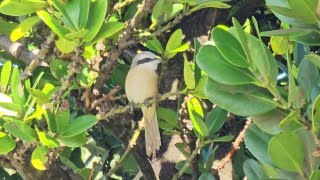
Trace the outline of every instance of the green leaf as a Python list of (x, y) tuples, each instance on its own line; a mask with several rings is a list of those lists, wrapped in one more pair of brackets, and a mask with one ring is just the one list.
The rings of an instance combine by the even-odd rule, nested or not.
[(273, 36), (270, 39), (270, 44), (272, 49), (275, 54), (280, 55), (285, 55), (287, 52), (291, 54), (293, 51), (293, 45), (289, 40), (289, 39), (285, 37)]
[(289, 132), (285, 132), (277, 135), (272, 138), (269, 144), (268, 149), (268, 153), (271, 159), (274, 164), (282, 169), (289, 171), (297, 172), (302, 175), (302, 168), (304, 157), (304, 146), (302, 141), (298, 135), (295, 131), (291, 131)]
[(51, 73), (56, 79), (60, 81), (61, 79), (67, 75), (68, 71), (68, 67), (69, 63), (60, 59), (52, 59), (50, 63), (50, 69)]
[(10, 39), (14, 42), (21, 38), (30, 30), (31, 30), (34, 25), (38, 22), (39, 22), (40, 18), (37, 16), (33, 16), (26, 19), (17, 26), (12, 32), (10, 36)]
[(1, 70), (0, 80), (1, 88), (2, 91), (0, 92), (5, 92), (7, 88), (11, 74), (12, 65), (11, 61), (7, 61), (3, 66)]
[(52, 147), (52, 148), (59, 147), (59, 143), (55, 138), (50, 136), (46, 133), (38, 131), (37, 131), (40, 142), (45, 146)]
[(59, 21), (48, 13), (44, 11), (38, 11), (37, 14), (51, 30), (55, 32), (59, 37), (64, 38), (65, 35), (69, 33), (71, 32), (63, 26), (62, 26), (60, 21)]
[(27, 89), (28, 91), (32, 97), (36, 99), (37, 104), (41, 106), (42, 105), (48, 103), (50, 103), (50, 96), (47, 95), (41, 91), (36, 89), (28, 88)]
[[(4, 115), (6, 116), (10, 116), (19, 117), (20, 114), (22, 114), (22, 110), (20, 106), (20, 105), (12, 103), (12, 102), (12, 100), (10, 99), (11, 101), (11, 102), (4, 102), (6, 99), (6, 98), (10, 98), (10, 97), (7, 96), (1, 93), (0, 94), (0, 99), (1, 97), (0, 104), (0, 117)], [(8, 99), (6, 100), (10, 100)]]
[(310, 61), (311, 62), (319, 68), (320, 68), (320, 56), (315, 54), (309, 54), (304, 56), (305, 59)]
[(36, 168), (38, 170), (46, 170), (45, 164), (47, 163), (48, 159), (47, 154), (49, 150), (47, 147), (40, 147), (42, 146), (38, 147), (32, 152), (31, 161), (32, 164), (34, 168)]
[(267, 154), (268, 154), (268, 145), (272, 137), (271, 135), (264, 132), (260, 129), (254, 124), (251, 124), (250, 126), (245, 133), (244, 140), (246, 147), (255, 158), (259, 161), (267, 164), (272, 165), (272, 162), (270, 158)]
[(169, 0), (158, 0), (152, 10), (152, 14), (151, 19), (152, 23), (151, 27), (153, 27), (157, 24), (160, 23), (158, 24), (168, 21), (170, 18), (170, 16), (173, 12), (173, 3)]
[(225, 85), (215, 82), (214, 80), (208, 79), (205, 89), (205, 93), (208, 97), (210, 101), (214, 102), (216, 104), (220, 107), (235, 114), (242, 116), (249, 116), (261, 114), (269, 111), (273, 109), (277, 106), (270, 93), (264, 89), (251, 85), (236, 85), (238, 86)]
[(67, 34), (65, 34), (64, 38), (68, 40), (75, 40), (83, 38), (86, 34), (88, 34), (89, 31), (86, 29), (81, 29), (83, 30), (74, 31), (76, 32), (71, 32)]
[(207, 81), (207, 76), (203, 77), (201, 77), (198, 82), (194, 89), (190, 90), (190, 93), (199, 98), (206, 99), (207, 99), (207, 97), (204, 92), (204, 88)]
[(284, 16), (290, 17), (292, 18), (296, 18), (295, 14), (294, 14), (293, 10), (285, 7), (277, 6), (267, 5), (267, 6), (272, 12), (280, 14)]
[[(159, 124), (161, 128), (168, 130), (168, 129), (179, 128), (178, 123), (178, 116), (177, 112), (173, 111), (174, 110), (159, 107), (158, 109), (157, 107), (157, 115), (159, 120), (160, 120)], [(161, 126), (165, 124), (165, 128), (164, 126)], [(163, 123), (161, 121), (162, 119)]]
[(202, 173), (200, 177), (199, 176), (198, 180), (215, 180), (216, 178), (210, 173)]
[(251, 60), (252, 65), (257, 69), (262, 77), (261, 77), (260, 81), (264, 84), (269, 84), (273, 86), (276, 86), (278, 73), (278, 68), (275, 60), (272, 54), (269, 49), (265, 46), (263, 42), (253, 36), (249, 34), (245, 34), (247, 35), (247, 39), (249, 52), (246, 53), (250, 54)]
[(64, 38), (59, 37), (59, 39), (55, 41), (55, 44), (58, 49), (63, 53), (66, 54), (72, 52), (76, 47), (76, 41), (70, 41)]
[(178, 52), (183, 52), (187, 50), (188, 50), (189, 46), (189, 45), (190, 44), (186, 43), (179, 46), (179, 47), (167, 53), (167, 56), (169, 59), (174, 57)]
[(228, 112), (223, 109), (222, 109), (219, 107), (215, 107), (214, 109), (209, 112), (206, 118), (206, 121), (205, 121), (207, 128), (208, 126), (209, 133), (210, 135), (214, 135), (223, 125), (227, 119), (227, 116)]
[(195, 87), (195, 76), (193, 71), (188, 61), (186, 54), (185, 53), (183, 54), (184, 60), (184, 80), (186, 85), (188, 89), (194, 89)]
[(167, 54), (173, 50), (179, 47), (180, 47), (181, 43), (182, 43), (182, 37), (183, 39), (182, 34), (183, 36), (182, 31), (181, 29), (177, 29), (170, 37), (168, 41), (165, 49), (165, 53)]
[(143, 45), (149, 49), (158, 53), (161, 54), (165, 51), (164, 50), (159, 40), (155, 37), (151, 40), (146, 41)]
[(212, 2), (203, 3), (191, 9), (190, 12), (192, 12), (205, 8), (211, 8), (226, 9), (231, 7), (231, 6), (222, 2), (216, 1), (210, 1)]
[(307, 34), (313, 31), (311, 29), (299, 28), (291, 28), (289, 29), (282, 29), (269, 31), (265, 31), (260, 33), (260, 36), (264, 36), (268, 37), (275, 36), (286, 36), (291, 37), (303, 35)]
[(259, 180), (263, 179), (267, 179), (267, 178), (264, 173), (263, 170), (258, 162), (253, 159), (247, 159), (243, 164), (243, 168), (244, 172), (248, 179), (255, 179)]
[(85, 29), (89, 30), (89, 32), (83, 39), (84, 42), (88, 42), (94, 39), (95, 35), (96, 36), (100, 29), (104, 21), (107, 11), (108, 4), (108, 0), (96, 0), (95, 3), (94, 1), (90, 7), (88, 20), (86, 25)]
[(3, 126), (11, 135), (15, 136), (15, 137), (28, 142), (32, 142), (35, 141), (36, 137), (36, 131), (21, 121), (15, 120), (14, 121), (10, 121), (6, 122)]
[(78, 29), (78, 21), (80, 17), (79, 18), (80, 5), (80, 1), (73, 0), (62, 2), (58, 0), (51, 0), (51, 3), (61, 12), (63, 16), (68, 22), (68, 23), (73, 26), (69, 28)]
[(211, 36), (215, 43), (217, 48), (226, 60), (233, 65), (240, 67), (245, 67), (243, 68), (249, 67), (249, 63), (246, 57), (246, 55), (241, 45), (237, 39), (230, 33), (229, 32), (218, 27), (215, 27), (212, 31)]
[(6, 134), (7, 133), (0, 132), (0, 145), (1, 143), (0, 150), (0, 155), (2, 154), (6, 154), (14, 149), (15, 149), (16, 145), (15, 141)]
[(318, 21), (318, 19), (316, 14), (317, 2), (318, 4), (317, 0), (288, 0), (289, 4), (292, 9), (293, 12), (296, 16), (304, 21), (304, 23), (309, 24), (316, 24)]
[(60, 134), (59, 136), (62, 137), (69, 137), (77, 135), (85, 131), (90, 128), (97, 123), (97, 120), (95, 116), (91, 115), (83, 115), (71, 121)]
[(68, 137), (58, 137), (58, 140), (63, 144), (68, 147), (79, 147), (83, 146), (86, 142), (87, 141), (86, 132), (83, 132), (79, 134), (74, 136)]
[(204, 122), (204, 115), (201, 103), (198, 99), (193, 97), (187, 101), (188, 108), (188, 112), (193, 125), (193, 128), (196, 133), (197, 136), (206, 137), (209, 133), (208, 129), (205, 123)]
[(100, 30), (96, 36), (95, 36), (93, 40), (87, 43), (87, 45), (92, 45), (100, 40), (108, 38), (112, 36), (121, 31), (125, 27), (125, 23), (121, 22), (108, 22), (104, 24), (103, 24)]
[(11, 32), (19, 25), (17, 24), (12, 22), (8, 22), (4, 21), (1, 19), (0, 20), (0, 33), (4, 34), (5, 35), (10, 36)]
[(308, 60), (306, 59), (310, 57), (311, 56), (306, 56), (302, 61), (299, 66), (298, 70), (297, 81), (302, 88), (307, 99), (308, 100), (310, 100), (311, 94), (311, 92), (317, 81), (319, 75), (319, 71), (317, 67), (311, 62)]
[(20, 106), (22, 109), (26, 101), (25, 97), (24, 90), (22, 83), (21, 84), (19, 69), (16, 67), (14, 67), (12, 72), (11, 81), (10, 86), (11, 84), (11, 90), (13, 102), (20, 105)]
[(90, 0), (81, 0), (80, 3), (80, 10), (79, 21), (78, 19), (79, 23), (79, 29), (83, 29), (86, 26), (89, 15)]
[(211, 45), (205, 45), (200, 48), (200, 49), (196, 59), (197, 59), (197, 63), (201, 69), (207, 72), (208, 76), (212, 79), (222, 84), (226, 84), (231, 85), (241, 84), (256, 83), (257, 81), (250, 71), (249, 70), (244, 68), (237, 67), (229, 63), (221, 54), (216, 47), (215, 47)]
[(312, 132), (319, 136), (320, 134), (320, 95), (319, 95), (314, 102), (312, 106)]
[(310, 178), (308, 179), (312, 180), (316, 180), (320, 179), (320, 170), (314, 170)]
[(226, 135), (228, 136), (224, 136), (210, 140), (202, 141), (200, 144), (201, 147), (203, 147), (208, 144), (216, 142), (229, 142), (233, 140), (234, 138), (234, 136), (230, 135)]
[(282, 127), (281, 129), (280, 126), (280, 122), (284, 119), (286, 118), (289, 113), (286, 111), (279, 108), (276, 108), (272, 110), (265, 113), (256, 115), (251, 117), (253, 121), (259, 128), (265, 132), (269, 133), (274, 135), (279, 133), (283, 131)]
[(54, 133), (57, 133), (57, 127), (54, 114), (53, 111), (53, 105), (51, 104), (47, 104), (43, 106), (44, 112), (44, 116), (46, 120), (48, 127), (49, 130)]
[(59, 107), (59, 108), (55, 114), (55, 121), (57, 132), (58, 133), (62, 133), (67, 126), (68, 126), (70, 119), (70, 108), (68, 107)]
[(281, 121), (280, 126), (283, 129), (287, 131), (292, 131), (303, 127), (305, 125), (301, 122), (300, 121), (301, 117), (300, 114), (300, 110), (295, 110), (293, 111), (285, 118)]
[(30, 14), (34, 12), (38, 11), (42, 9), (47, 5), (46, 1), (40, 0), (4, 0), (0, 5), (0, 13), (2, 13), (11, 16), (18, 16)]

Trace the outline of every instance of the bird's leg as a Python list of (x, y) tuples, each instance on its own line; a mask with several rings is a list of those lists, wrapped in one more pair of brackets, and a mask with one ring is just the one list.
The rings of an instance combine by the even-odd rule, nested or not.
[(146, 99), (145, 98), (144, 104), (147, 108), (151, 107), (153, 103), (151, 102), (153, 99), (154, 98), (150, 97)]
[(130, 102), (129, 105), (130, 107), (129, 112), (130, 114), (134, 114), (133, 111), (134, 113), (134, 108), (136, 104), (134, 102)]

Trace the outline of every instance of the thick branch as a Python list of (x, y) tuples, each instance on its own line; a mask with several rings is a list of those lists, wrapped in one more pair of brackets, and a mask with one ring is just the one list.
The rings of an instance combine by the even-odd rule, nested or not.
[[(12, 42), (9, 37), (6, 36), (2, 34), (0, 34), (0, 49), (2, 49), (4, 50), (19, 60), (26, 64), (30, 64), (34, 58), (37, 54), (33, 52), (26, 49), (23, 44), (22, 44), (18, 42)], [(44, 62), (42, 62), (41, 61), (40, 66), (48, 66), (48, 64)]]

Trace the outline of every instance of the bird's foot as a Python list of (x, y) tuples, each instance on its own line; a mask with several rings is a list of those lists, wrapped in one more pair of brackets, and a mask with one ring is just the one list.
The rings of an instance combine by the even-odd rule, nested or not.
[(151, 101), (154, 99), (151, 97), (146, 99), (145, 98), (144, 104), (147, 108), (151, 107), (153, 103)]

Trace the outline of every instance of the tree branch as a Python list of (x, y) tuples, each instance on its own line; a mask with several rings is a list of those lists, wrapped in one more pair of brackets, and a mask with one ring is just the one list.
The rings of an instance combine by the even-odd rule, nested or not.
[[(30, 64), (35, 57), (36, 57), (37, 53), (34, 53), (38, 51), (36, 50), (34, 50), (34, 52), (27, 50), (25, 46), (22, 44), (18, 42), (12, 42), (9, 37), (6, 36), (2, 34), (0, 34), (0, 49), (3, 49), (14, 57), (26, 64)], [(43, 66), (48, 66), (48, 64), (44, 62), (42, 62), (38, 65)]]

